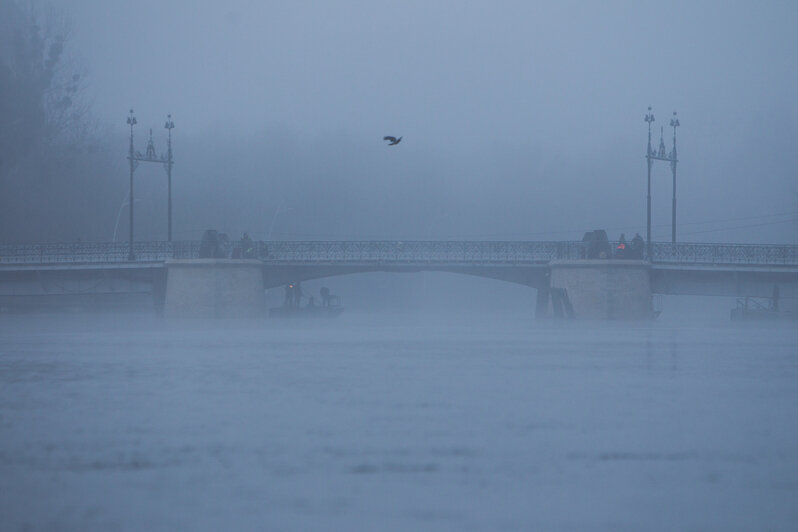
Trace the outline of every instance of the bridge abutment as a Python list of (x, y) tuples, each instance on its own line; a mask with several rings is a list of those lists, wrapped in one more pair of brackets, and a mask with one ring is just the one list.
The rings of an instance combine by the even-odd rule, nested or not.
[(563, 314), (579, 319), (648, 319), (653, 316), (650, 271), (650, 264), (644, 261), (624, 260), (574, 260), (572, 261), (554, 261), (550, 263), (550, 289), (553, 305), (555, 293), (558, 297), (559, 305), (564, 309)]
[(200, 259), (170, 260), (165, 263), (167, 270), (164, 309), (164, 315), (168, 317), (193, 318), (228, 318), (255, 317), (261, 315), (264, 309), (264, 286), (261, 260)]

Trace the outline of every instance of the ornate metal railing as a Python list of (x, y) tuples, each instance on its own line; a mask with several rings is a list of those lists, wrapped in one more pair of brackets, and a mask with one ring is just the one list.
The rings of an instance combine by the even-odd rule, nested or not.
[[(554, 260), (573, 260), (585, 258), (587, 246), (578, 241), (545, 242), (525, 241), (272, 241), (256, 243), (256, 257), (270, 264), (350, 264), (354, 263), (383, 264), (527, 264), (544, 263)], [(652, 243), (651, 263), (660, 264), (749, 265), (783, 265), (798, 266), (798, 245), (752, 245), (744, 244)], [(0, 244), (0, 264), (119, 263), (128, 262), (128, 243), (79, 243)], [(170, 259), (199, 258), (201, 245), (200, 241), (162, 242), (135, 242), (134, 253), (137, 262), (158, 262)], [(222, 245), (221, 254), (228, 257), (240, 256), (240, 242), (229, 242)]]
[(652, 242), (651, 262), (656, 263), (678, 263), (720, 265), (734, 265), (738, 264), (759, 265), (789, 265), (798, 266), (798, 246), (792, 245), (768, 245), (746, 244), (661, 243)]
[(555, 259), (579, 259), (583, 254), (582, 242), (485, 241), (275, 241), (266, 243), (263, 259), (271, 263), (390, 263), (395, 264), (466, 263), (545, 263)]
[[(129, 247), (128, 243), (110, 242), (90, 243), (78, 242), (70, 243), (0, 244), (0, 264), (48, 264), (71, 263), (115, 263), (128, 261)], [(134, 252), (137, 262), (158, 262), (174, 258), (195, 258), (199, 256), (199, 241), (170, 242), (159, 241), (155, 242), (134, 242)]]

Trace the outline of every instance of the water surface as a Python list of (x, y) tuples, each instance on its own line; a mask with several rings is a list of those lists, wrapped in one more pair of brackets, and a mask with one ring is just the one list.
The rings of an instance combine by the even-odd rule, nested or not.
[(798, 526), (798, 333), (793, 324), (759, 326), (732, 324), (723, 319), (624, 324), (532, 322), (529, 316), (347, 315), (333, 322), (219, 321), (171, 321), (144, 315), (0, 315), (0, 511), (4, 530), (575, 530), (795, 530)]

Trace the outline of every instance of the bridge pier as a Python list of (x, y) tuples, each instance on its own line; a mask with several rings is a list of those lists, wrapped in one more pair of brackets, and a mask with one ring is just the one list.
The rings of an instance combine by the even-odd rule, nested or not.
[(261, 260), (201, 259), (190, 259), (188, 260), (169, 260), (165, 262), (167, 271), (164, 307), (164, 315), (168, 317), (213, 318), (225, 318), (256, 317), (262, 315), (264, 308), (264, 286)]
[(564, 313), (578, 319), (649, 319), (653, 317), (650, 271), (651, 265), (645, 261), (625, 260), (574, 260), (570, 261), (552, 261), (550, 265), (550, 289), (551, 295), (557, 294)]

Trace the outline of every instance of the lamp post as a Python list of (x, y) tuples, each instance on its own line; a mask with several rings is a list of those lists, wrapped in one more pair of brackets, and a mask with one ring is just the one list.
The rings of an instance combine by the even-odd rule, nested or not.
[(678, 160), (677, 158), (676, 135), (676, 128), (681, 126), (677, 117), (677, 113), (674, 110), (673, 117), (670, 121), (670, 125), (673, 129), (673, 147), (670, 156), (670, 164), (672, 171), (673, 185), (672, 208), (672, 243), (676, 244), (676, 172)]
[(651, 106), (648, 106), (648, 112), (645, 116), (644, 120), (648, 125), (647, 166), (647, 239), (646, 246), (647, 254), (650, 261), (651, 253), (651, 172), (654, 160), (658, 160), (670, 163), (673, 181), (672, 214), (672, 242), (676, 243), (676, 170), (678, 161), (677, 157), (676, 140), (676, 129), (680, 124), (675, 111), (673, 113), (673, 117), (670, 121), (670, 125), (673, 129), (673, 148), (667, 155), (661, 128), (661, 137), (658, 150), (653, 150), (651, 144), (651, 123), (655, 121)]
[(132, 108), (126, 122), (130, 127), (129, 157), (128, 155), (130, 166), (129, 211), (129, 246), (128, 261), (134, 261), (135, 257), (133, 249), (134, 233), (134, 210), (133, 206), (134, 202), (133, 189), (133, 177), (136, 166), (133, 142), (133, 127), (137, 122)]
[(648, 138), (647, 153), (646, 157), (647, 161), (647, 233), (646, 241), (647, 251), (647, 256), (650, 257), (651, 251), (651, 208), (652, 204), (651, 197), (651, 172), (653, 163), (652, 156), (654, 155), (651, 144), (651, 125), (655, 120), (651, 106), (648, 107), (648, 112), (645, 116), (644, 120), (648, 125)]
[(168, 181), (168, 241), (172, 241), (172, 212), (171, 185), (172, 169), (174, 162), (171, 141), (171, 130), (175, 127), (170, 113), (164, 126), (168, 131), (168, 137), (167, 154), (158, 156), (156, 152), (152, 135), (152, 129), (150, 129), (150, 135), (146, 149), (146, 155), (134, 150), (133, 139), (133, 127), (137, 122), (132, 109), (126, 123), (130, 126), (130, 142), (128, 158), (130, 162), (130, 191), (129, 195), (130, 215), (130, 248), (128, 256), (128, 261), (135, 261), (135, 256), (133, 250), (133, 225), (134, 221), (133, 208), (133, 174), (139, 162), (162, 163), (166, 169)]
[(172, 120), (171, 114), (168, 114), (166, 123), (164, 127), (168, 130), (168, 135), (167, 156), (166, 165), (168, 181), (168, 242), (172, 241), (172, 175), (173, 158), (171, 140), (171, 131), (174, 127), (174, 123)]

